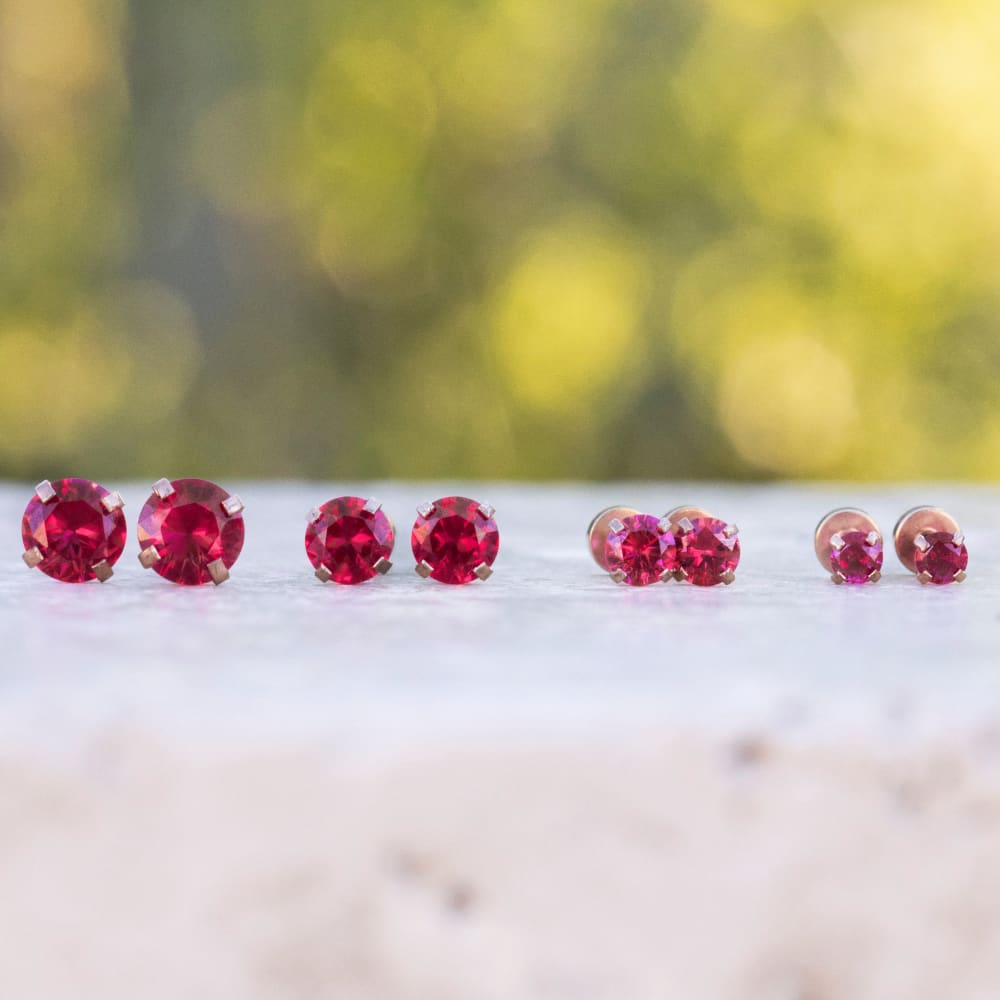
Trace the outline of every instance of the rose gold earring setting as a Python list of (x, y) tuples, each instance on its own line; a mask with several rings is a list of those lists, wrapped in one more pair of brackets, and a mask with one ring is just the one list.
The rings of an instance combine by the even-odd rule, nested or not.
[(739, 530), (736, 525), (717, 518), (699, 507), (679, 506), (668, 512), (664, 517), (670, 524), (676, 541), (678, 566), (674, 579), (683, 580), (700, 587), (711, 587), (719, 584), (730, 585), (735, 581), (735, 571), (741, 559), (741, 547), (738, 538)]
[(838, 508), (828, 513), (820, 522), (815, 531), (815, 551), (820, 564), (829, 572), (834, 583), (857, 585), (876, 582), (880, 579), (884, 556), (882, 535), (876, 523), (866, 512), (856, 508)]
[(668, 519), (642, 514), (631, 507), (615, 506), (601, 511), (592, 520), (588, 528), (588, 544), (595, 562), (610, 575), (614, 582), (631, 586), (645, 586), (661, 581), (666, 582), (674, 578), (678, 568), (676, 542)]
[(919, 506), (904, 513), (897, 522), (893, 533), (896, 552), (903, 565), (914, 574), (921, 584), (947, 585), (964, 581), (967, 575), (968, 553), (963, 533), (955, 519), (941, 509), (930, 506)]

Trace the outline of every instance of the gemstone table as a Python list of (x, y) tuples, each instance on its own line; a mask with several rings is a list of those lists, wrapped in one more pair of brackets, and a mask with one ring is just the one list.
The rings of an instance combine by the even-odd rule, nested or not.
[[(205, 1000), (655, 1000), (961, 1000), (996, 996), (1000, 967), (1000, 490), (966, 487), (643, 485), (592, 486), (225, 483), (246, 501), (246, 548), (223, 587), (178, 588), (139, 567), (133, 523), (149, 487), (121, 486), (131, 531), (126, 553), (108, 584), (62, 585), (22, 566), (17, 525), (31, 487), (0, 485), (0, 521), (8, 525), (8, 555), (0, 564), (0, 995), (8, 998)], [(621, 501), (654, 513), (690, 501), (739, 524), (744, 555), (732, 587), (616, 587), (591, 561), (583, 531), (597, 509)], [(834, 587), (815, 561), (811, 532), (825, 510), (851, 502), (869, 510), (888, 537), (898, 513), (920, 502), (938, 502), (962, 522), (971, 554), (968, 581), (948, 588), (920, 587), (887, 550), (883, 581), (872, 587)], [(304, 555), (305, 511), (344, 491), (378, 495), (399, 531), (392, 572), (358, 588), (318, 583)], [(417, 577), (408, 546), (415, 505), (457, 489), (496, 505), (502, 545), (491, 580), (453, 588)]]

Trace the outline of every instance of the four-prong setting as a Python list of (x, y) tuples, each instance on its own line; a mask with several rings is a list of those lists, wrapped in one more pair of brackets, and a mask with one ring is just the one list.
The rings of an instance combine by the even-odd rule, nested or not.
[(393, 525), (377, 499), (354, 496), (340, 496), (309, 512), (305, 539), (306, 554), (320, 581), (348, 585), (361, 584), (390, 570), (395, 537)]
[(676, 541), (678, 566), (673, 578), (703, 587), (733, 584), (741, 555), (738, 526), (717, 518), (698, 507), (682, 506), (669, 511), (664, 517), (670, 524)]
[[(633, 587), (642, 587), (672, 579), (677, 566), (677, 550), (673, 533), (667, 520), (619, 506), (606, 509), (594, 517), (588, 530), (588, 541), (591, 553), (601, 568), (608, 572), (613, 582)], [(602, 539), (604, 545), (598, 549), (598, 544)]]
[(893, 533), (896, 552), (903, 565), (915, 575), (921, 585), (933, 584), (939, 586), (963, 582), (967, 577), (968, 552), (964, 536), (956, 520), (942, 509), (931, 506), (920, 506), (905, 512), (897, 522)]
[(817, 557), (821, 565), (827, 570), (833, 583), (837, 585), (875, 583), (880, 579), (883, 560), (883, 545), (881, 533), (873, 519), (865, 512), (856, 508), (838, 508), (825, 515), (816, 528), (814, 543)]
[(411, 546), (416, 564), (416, 571), (420, 576), (448, 584), (461, 585), (477, 580), (484, 581), (492, 574), (492, 566), (499, 550), (499, 533), (495, 520), (495, 510), (492, 505), (462, 496), (449, 496), (421, 504), (417, 509), (417, 517), (411, 532)]

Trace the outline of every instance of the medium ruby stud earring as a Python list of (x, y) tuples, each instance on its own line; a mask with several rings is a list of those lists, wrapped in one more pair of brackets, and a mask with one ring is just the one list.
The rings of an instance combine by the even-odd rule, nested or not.
[(243, 503), (238, 496), (230, 494), (217, 484), (201, 479), (161, 480), (154, 484), (152, 493), (140, 512), (138, 523), (139, 560), (143, 567), (153, 569), (163, 578), (182, 585), (220, 584), (229, 578), (229, 570), (238, 558), (244, 543)]
[(83, 583), (96, 579), (103, 583), (113, 575), (113, 567), (123, 553), (127, 532), (121, 496), (91, 481), (75, 478), (65, 478), (51, 482), (44, 480), (36, 486), (34, 494), (25, 509), (22, 520), (23, 559), (29, 568), (37, 568), (47, 575), (62, 582)]
[(820, 522), (815, 531), (815, 551), (820, 563), (829, 572), (835, 584), (854, 584), (875, 583), (880, 579), (883, 562), (883, 538), (877, 525), (867, 512), (853, 508), (839, 508), (828, 513)]
[(943, 510), (929, 506), (920, 506), (903, 513), (893, 531), (896, 554), (907, 569), (914, 573), (921, 584), (945, 585), (966, 580), (968, 561), (968, 553), (964, 537), (957, 522)]
[(329, 501), (310, 512), (305, 537), (306, 553), (318, 579), (324, 583), (331, 580), (339, 584), (352, 585), (363, 583), (378, 574), (386, 574), (391, 567), (390, 557), (394, 546), (394, 527), (377, 500), (351, 496), (344, 496)]
[(598, 565), (609, 574), (615, 582), (633, 586), (644, 586), (672, 579), (679, 568), (675, 538), (668, 519), (645, 515), (632, 508), (617, 506), (604, 509), (593, 518), (588, 529), (588, 541), (591, 553)]
[(696, 507), (682, 506), (669, 511), (664, 518), (669, 523), (676, 542), (678, 567), (673, 577), (678, 580), (685, 580), (696, 586), (706, 587), (721, 584), (729, 585), (734, 581), (741, 554), (737, 526), (719, 519)]
[(417, 508), (418, 515), (411, 532), (411, 545), (418, 575), (448, 584), (465, 584), (475, 579), (486, 580), (493, 572), (491, 568), (499, 549), (499, 532), (494, 518), (495, 510), (491, 505), (461, 496), (450, 496), (426, 503)]

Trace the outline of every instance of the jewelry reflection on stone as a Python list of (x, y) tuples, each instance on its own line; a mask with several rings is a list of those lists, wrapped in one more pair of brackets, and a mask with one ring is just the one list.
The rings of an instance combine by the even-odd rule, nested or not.
[(814, 540), (816, 555), (822, 566), (829, 572), (834, 583), (858, 585), (877, 582), (880, 578), (884, 555), (882, 534), (874, 520), (865, 512), (856, 508), (838, 508), (825, 515), (816, 528)]
[(896, 523), (893, 534), (896, 553), (903, 565), (914, 574), (921, 584), (946, 585), (966, 580), (968, 562), (968, 553), (963, 533), (955, 519), (941, 509), (930, 506), (920, 506), (905, 512)]

